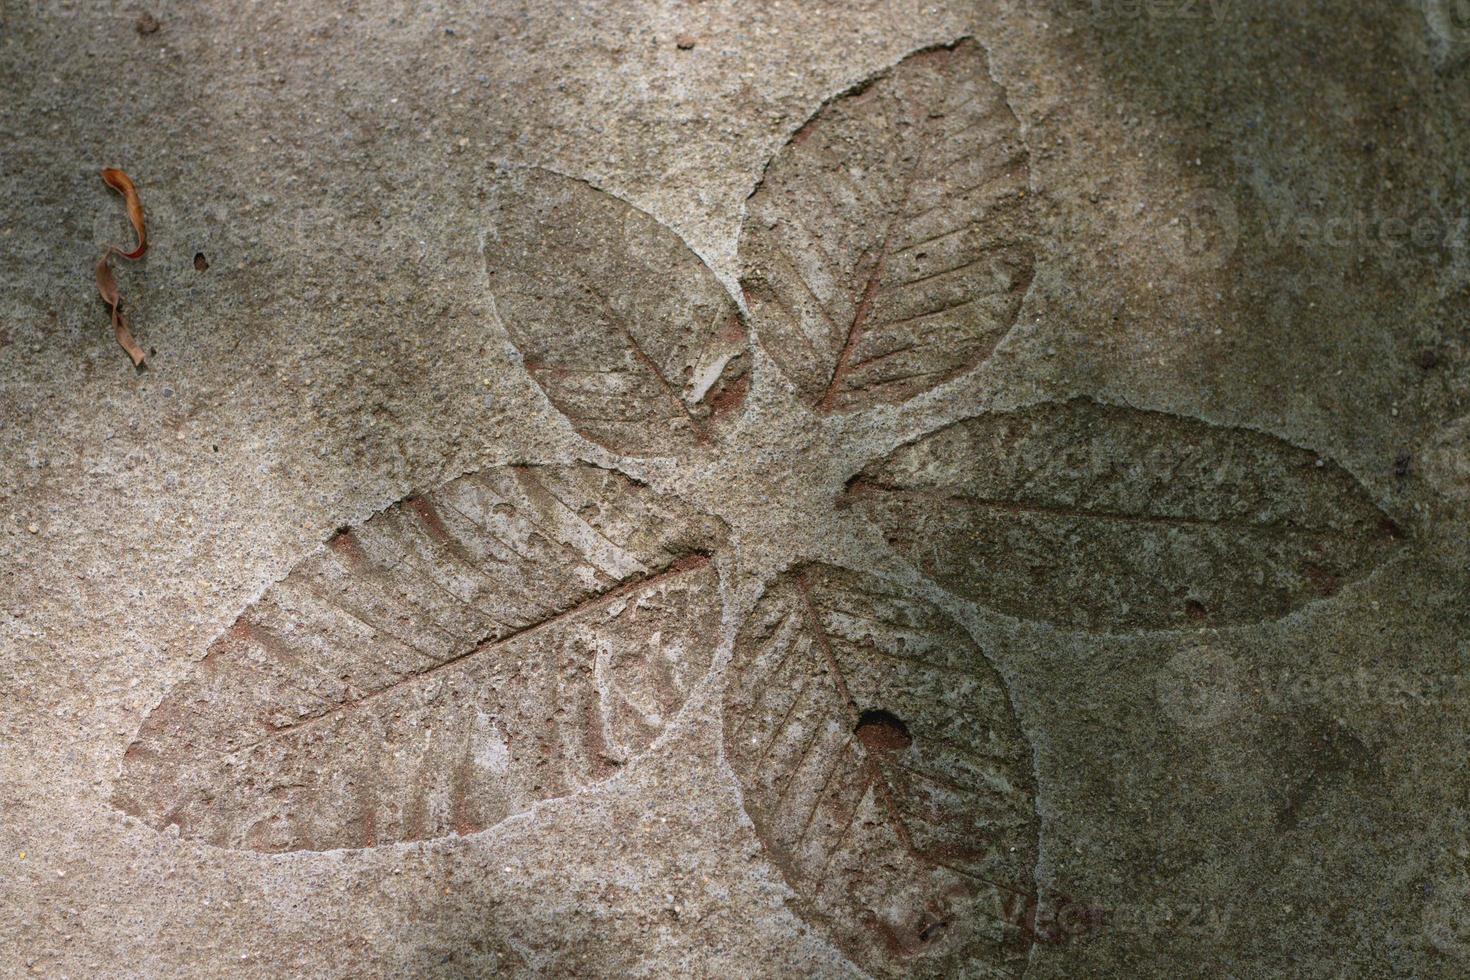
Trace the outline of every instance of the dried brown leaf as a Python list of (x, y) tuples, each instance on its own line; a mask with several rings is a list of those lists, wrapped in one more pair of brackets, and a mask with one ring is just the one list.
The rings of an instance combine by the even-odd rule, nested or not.
[(110, 307), (112, 323), (117, 340), (137, 368), (145, 364), (145, 354), (135, 341), (119, 308), (120, 296), (109, 262), (110, 256), (114, 253), (129, 260), (137, 260), (146, 252), (147, 246), (143, 211), (136, 187), (130, 178), (123, 171), (113, 168), (104, 168), (101, 173), (103, 181), (124, 196), (129, 218), (138, 237), (138, 245), (133, 251), (127, 251), (116, 245), (108, 245), (99, 259), (95, 271), (98, 290)]
[(138, 243), (135, 249), (128, 251), (116, 245), (109, 245), (108, 249), (129, 260), (137, 260), (145, 254), (147, 245), (143, 208), (135, 185), (124, 171), (114, 168), (106, 168), (101, 171), (103, 181), (124, 196), (129, 219), (137, 235)]
[(104, 300), (111, 307), (115, 309), (119, 302), (117, 285), (108, 261), (108, 255), (104, 254), (98, 261), (96, 268), (96, 279), (99, 292)]
[(120, 299), (115, 279), (109, 264), (109, 252), (105, 252), (98, 261), (95, 272), (99, 292), (110, 307), (113, 328), (118, 342), (131, 359), (136, 368), (144, 364), (146, 355), (133, 338), (124, 318), (119, 309)]

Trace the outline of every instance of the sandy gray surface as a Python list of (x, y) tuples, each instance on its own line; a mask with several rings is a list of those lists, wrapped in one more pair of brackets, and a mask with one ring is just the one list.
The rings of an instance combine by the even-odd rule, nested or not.
[[(902, 975), (1459, 977), (1470, 969), (1470, 694), (1470, 314), (1469, 25), (1448, 0), (1400, 4), (1189, 2), (540, 3), (130, 4), (0, 2), (0, 975), (56, 976)], [(389, 774), (380, 819), (285, 785), (278, 762), (235, 785), (201, 764), (187, 790), (240, 807), (214, 823), (138, 799), (137, 744), (211, 668), (244, 678), (227, 647), (253, 616), (347, 534), (369, 542), (386, 507), (464, 476), (522, 465), (613, 469), (705, 529), (625, 546), (641, 570), (596, 579), (598, 544), (550, 538), (532, 628), (604, 589), (691, 568), (699, 618), (628, 627), (652, 651), (677, 634), (692, 673), (629, 681), (642, 718), (581, 757), (547, 749), (567, 778), (494, 776), (497, 805), (410, 820), (408, 802), (434, 792)], [(821, 236), (856, 283), (896, 192), (882, 181), (884, 107), (962, 76), (1012, 114), (930, 183), (942, 203), (986, 146), (1014, 138), (1027, 162), (1003, 230), (1008, 274), (989, 277), (983, 349), (936, 347), (933, 385), (839, 389), (855, 353), (793, 359), (810, 323), (762, 301), (796, 287), (759, 240), (783, 212), (755, 190), (799, 193), (815, 179), (788, 147), (857, 147), (873, 155), (857, 222)], [(831, 617), (886, 609), (923, 637), (830, 630), (801, 640), (813, 676), (859, 672), (936, 642), (961, 680), (932, 688), (898, 666), (872, 682), (918, 737), (868, 712), (832, 756), (867, 774), (924, 749), (927, 720), (988, 733), (993, 811), (950, 798), (940, 811), (1020, 821), (1006, 860), (953, 851), (954, 876), (909, 867), (923, 814), (898, 802), (915, 838), (898, 849), (856, 803), (832, 898), (787, 831), (783, 725), (838, 723), (760, 700), (784, 609)], [(550, 219), (552, 254), (525, 267), (559, 284), (612, 266), (574, 261), (577, 220), (631, 249), (607, 305), (653, 303), (663, 282), (700, 301), (669, 314), (652, 358), (700, 377), (667, 430), (583, 422), (551, 364), (589, 349), (598, 317), (553, 297), (542, 323), (503, 287), (508, 209), (549, 201), (524, 168), (547, 168), (607, 202)], [(97, 177), (104, 165), (132, 174), (148, 214), (150, 252), (116, 274), (148, 371), (137, 374), (115, 342), (91, 275), (103, 243), (128, 239), (121, 202)], [(274, 688), (224, 686), (168, 743), (191, 765), (285, 709)], [(973, 883), (994, 874), (1038, 903), (992, 946)], [(940, 80), (887, 82), (838, 99), (918, 51), (971, 51), (981, 69), (911, 61)], [(678, 346), (694, 311), (729, 325), (716, 369)], [(311, 778), (389, 769), (327, 749)], [(538, 664), (553, 628), (489, 649)], [(616, 659), (624, 641), (577, 618), (574, 637)], [(769, 726), (773, 753), (751, 759), (738, 741), (744, 723)], [(567, 684), (604, 706), (616, 685), (566, 668)], [(912, 122), (959, 139), (956, 102)], [(545, 717), (503, 735), (538, 739), (563, 700), (553, 687)], [(307, 830), (248, 833), (267, 808)], [(824, 105), (853, 119), (827, 123), (802, 129)], [(451, 686), (446, 731), (469, 711)], [(855, 292), (850, 317), (884, 309)]]

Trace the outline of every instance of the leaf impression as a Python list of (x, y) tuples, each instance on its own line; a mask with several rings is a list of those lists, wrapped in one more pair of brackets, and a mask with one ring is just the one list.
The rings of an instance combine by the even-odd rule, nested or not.
[(743, 405), (748, 386), (748, 338), (733, 297), (680, 238), (649, 215), (578, 180), (538, 170), (520, 170), (508, 175), (500, 185), (484, 245), (485, 267), (498, 312), (533, 379), (582, 436), (613, 451), (636, 456), (676, 454), (712, 440)]
[(947, 590), (1009, 615), (1084, 631), (1109, 632), (1244, 624), (1277, 619), (1366, 575), (1396, 547), (1399, 531), (1348, 472), (1316, 454), (1255, 430), (1217, 426), (1189, 418), (1078, 399), (967, 419), (899, 448), (852, 479), (841, 502), (876, 523), (892, 546)]
[(724, 708), (725, 749), (758, 835), (798, 898), (799, 908), (860, 966), (878, 975), (1021, 975), (1033, 935), (1026, 930), (1023, 909), (1034, 908), (1034, 870), (1039, 848), (1031, 750), (1015, 719), (1003, 682), (967, 633), (936, 607), (877, 579), (822, 565), (806, 565), (772, 583), (737, 637)]
[(708, 555), (724, 541), (723, 525), (612, 471), (582, 465), (566, 467), (506, 467), (480, 471), (394, 505), (334, 538), (256, 600), (146, 719), (125, 755), (113, 802), (160, 830), (175, 824), (181, 835), (224, 847), (269, 852), (354, 848), (475, 832), (545, 800), (603, 781), (652, 743), (708, 668), (722, 617), (716, 574)]
[(986, 53), (972, 38), (912, 55), (892, 69), (824, 105), (773, 159), (749, 201), (741, 236), (742, 285), (760, 341), (808, 405), (820, 412), (846, 412), (909, 399), (981, 364), (1014, 323), (1035, 268), (1027, 191), (1030, 158), (1003, 89), (990, 75)]

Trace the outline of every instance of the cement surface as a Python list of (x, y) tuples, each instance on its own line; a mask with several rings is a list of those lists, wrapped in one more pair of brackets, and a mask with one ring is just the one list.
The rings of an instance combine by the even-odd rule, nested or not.
[[(0, 2), (0, 975), (49, 977), (630, 975), (686, 976), (882, 975), (1456, 977), (1470, 972), (1470, 567), (1469, 29), (1449, 3), (990, 2), (162, 3)], [(127, 797), (129, 749), (273, 592), (341, 535), (371, 536), (385, 508), (469, 474), (585, 464), (699, 517), (701, 533), (604, 556), (609, 582), (588, 571), (599, 548), (570, 517), (549, 538), (579, 540), (561, 570), (597, 595), (698, 561), (700, 619), (676, 621), (698, 675), (660, 687), (672, 712), (630, 695), (643, 714), (556, 790), (532, 777), (490, 818), (374, 825), (372, 841), (332, 834), (209, 839), (201, 824)], [(868, 128), (918, 106), (899, 71), (912, 53), (974, 50), (968, 82), (1000, 96), (1025, 154), (1024, 221), (1005, 225), (1008, 274), (987, 295), (1014, 296), (923, 390), (841, 389), (846, 348), (814, 367), (788, 355), (807, 327), (758, 306), (743, 231), (767, 190), (821, 178), (775, 165), (824, 105)], [(602, 321), (573, 304), (537, 328), (495, 286), (497, 235), (533, 167), (601, 195), (632, 254), (628, 296), (674, 281), (730, 324), (716, 368), (683, 354), (672, 326), (646, 360), (690, 369), (670, 387), (701, 438), (582, 424), (531, 346), (598, 334)], [(1021, 822), (1004, 881), (1036, 904), (987, 947), (969, 851), (954, 879), (909, 869), (924, 816), (897, 803), (914, 840), (881, 845), (881, 793), (848, 810), (863, 837), (832, 901), (792, 843), (773, 763), (739, 752), (737, 723), (831, 725), (865, 779), (925, 747), (922, 723), (983, 718), (998, 734), (989, 784)], [(832, 625), (841, 610), (884, 608), (937, 643), (962, 679), (933, 691), (897, 669), (875, 688), (918, 712), (850, 698), (768, 719), (751, 685), (772, 645), (789, 642), (816, 677), (852, 675), (915, 647)], [(121, 202), (97, 177), (105, 165), (132, 175), (148, 215), (149, 253), (115, 274), (148, 370), (136, 373), (114, 339), (91, 272), (104, 244), (129, 236)], [(273, 707), (265, 701), (205, 702), (176, 745), (233, 737)], [(857, 285), (874, 255), (849, 224), (824, 236)], [(546, 586), (529, 628), (590, 609)], [(269, 763), (237, 799), (252, 821), (283, 768)], [(548, 235), (561, 257), (532, 267), (565, 284), (577, 236)], [(628, 648), (578, 619), (573, 640), (615, 658)], [(780, 602), (829, 628), (782, 639)], [(889, 215), (876, 169), (857, 215)], [(967, 788), (940, 815), (969, 819)], [(871, 116), (844, 92), (901, 110)]]

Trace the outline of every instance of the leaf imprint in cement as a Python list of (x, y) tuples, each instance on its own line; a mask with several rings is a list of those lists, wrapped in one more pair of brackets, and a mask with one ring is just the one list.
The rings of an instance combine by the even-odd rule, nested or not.
[(530, 373), (552, 403), (585, 438), (618, 452), (633, 455), (671, 455), (710, 440), (745, 403), (749, 361), (747, 333), (733, 298), (680, 238), (647, 214), (582, 182), (540, 170), (511, 172), (499, 186), (485, 241), (484, 263), (499, 315)]
[(890, 583), (825, 566), (808, 565), (775, 580), (737, 637), (724, 709), (726, 755), (744, 792), (746, 808), (767, 849), (799, 897), (800, 909), (860, 965), (876, 974), (1020, 975), (1030, 940), (1022, 928), (1032, 898), (1038, 841), (1030, 749), (1016, 722), (1003, 683), (967, 633), (931, 604), (905, 594)]
[(532, 805), (602, 781), (651, 743), (707, 670), (722, 618), (716, 575), (707, 555), (723, 541), (723, 525), (614, 472), (584, 465), (568, 467), (504, 467), (459, 478), (428, 494), (408, 498), (335, 537), (252, 604), (146, 720), (126, 755), (114, 802), (160, 829), (176, 823), (181, 834), (222, 846), (272, 852), (357, 847), (478, 831)]
[(1121, 631), (1251, 623), (1274, 619), (1368, 574), (1396, 545), (1398, 530), (1349, 473), (1317, 454), (1256, 431), (1078, 399), (965, 420), (901, 447), (851, 480), (843, 501), (877, 524), (893, 547), (952, 592), (1013, 616), (1089, 631)]
[(1034, 271), (1027, 201), (1028, 155), (1003, 89), (989, 75), (986, 53), (971, 39), (948, 47), (918, 52), (884, 74), (826, 104), (773, 159), (749, 203), (740, 245), (744, 292), (762, 344), (810, 406), (821, 412), (843, 412), (911, 398), (983, 362), (1014, 322)]

